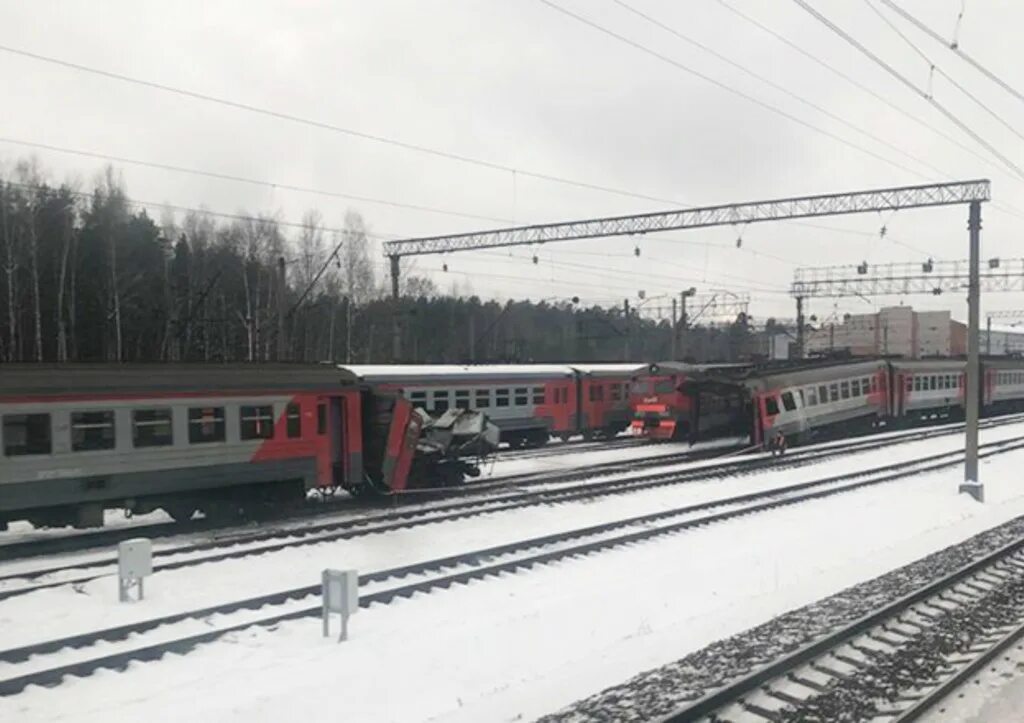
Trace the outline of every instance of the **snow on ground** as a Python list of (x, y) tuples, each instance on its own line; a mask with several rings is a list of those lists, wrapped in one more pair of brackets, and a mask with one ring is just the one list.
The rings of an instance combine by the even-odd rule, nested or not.
[[(366, 573), (583, 527), (789, 485), (899, 461), (912, 461), (931, 454), (961, 449), (961, 438), (953, 436), (909, 443), (886, 449), (882, 459), (875, 449), (794, 469), (787, 468), (711, 481), (685, 483), (570, 503), (530, 507), (429, 524), (346, 540), (319, 543), (230, 560), (159, 572), (147, 581), (147, 604), (126, 609), (116, 605), (117, 586), (114, 568), (108, 568), (106, 576), (90, 582), (47, 589), (0, 602), (0, 629), (9, 628), (3, 636), (4, 647), (23, 645), (76, 633), (195, 609), (313, 584), (324, 567), (353, 568)], [(1024, 426), (1012, 426), (983, 431), (982, 443), (1014, 437), (1024, 432)], [(37, 561), (23, 560), (0, 567), (6, 575), (38, 566)], [(80, 572), (68, 571), (38, 581), (60, 580), (82, 576)], [(187, 553), (159, 559), (163, 563), (210, 553)], [(0, 589), (24, 586), (14, 581), (0, 582)]]
[(992, 661), (979, 674), (951, 693), (938, 707), (921, 718), (922, 723), (1019, 723), (1024, 717), (1024, 653), (1018, 645), (1010, 647)]
[[(26, 721), (88, 721), (133, 720), (274, 721), (328, 718), (350, 721), (442, 721), (529, 720), (644, 670), (906, 563), (1024, 513), (1024, 491), (1018, 482), (1024, 451), (982, 461), (988, 503), (981, 505), (955, 491), (963, 472), (957, 468), (785, 508), (610, 551), (361, 610), (350, 626), (351, 640), (341, 644), (320, 637), (320, 622), (314, 618), (281, 625), (275, 630), (250, 629), (184, 655), (132, 666), (124, 673), (104, 672), (51, 689), (33, 689), (0, 701), (0, 719)], [(139, 611), (155, 615), (176, 598), (232, 579), (237, 571), (218, 564), (191, 570), (191, 582), (153, 579), (151, 597), (140, 605), (116, 606), (112, 579), (86, 595), (57, 598), (29, 595), (44, 614), (2, 606), (4, 648), (11, 633), (38, 626), (53, 635), (63, 607), (86, 605), (93, 597), (119, 621)], [(300, 567), (304, 582), (315, 582), (323, 565), (347, 566), (352, 562), (328, 546), (303, 560), (282, 556), (275, 571), (256, 565), (275, 587), (284, 587)], [(375, 538), (374, 547), (406, 552), (414, 538), (392, 535)], [(429, 528), (427, 539), (457, 538), (456, 550), (472, 544), (446, 525)], [(532, 510), (508, 519), (507, 526), (527, 537)], [(578, 521), (586, 506), (549, 508)]]

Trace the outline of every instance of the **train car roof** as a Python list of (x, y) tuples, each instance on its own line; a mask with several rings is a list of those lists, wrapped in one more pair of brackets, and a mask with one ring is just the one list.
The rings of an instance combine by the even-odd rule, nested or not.
[(333, 365), (288, 363), (232, 363), (228, 364), (146, 363), (26, 363), (22, 364), (0, 364), (0, 395), (7, 396), (98, 394), (122, 394), (160, 392), (272, 390), (295, 391), (320, 389), (329, 390), (356, 384), (359, 380), (350, 373)]
[(941, 369), (963, 369), (966, 365), (966, 360), (962, 358), (936, 358), (932, 359), (918, 359), (892, 360), (891, 363), (894, 369), (908, 370), (913, 371), (918, 370), (927, 371)]
[(832, 381), (841, 379), (848, 375), (868, 374), (885, 364), (885, 359), (874, 358), (823, 365), (808, 365), (754, 370), (743, 380), (749, 385), (755, 386), (768, 383), (777, 384), (807, 384)]
[(631, 375), (647, 368), (647, 364), (637, 363), (571, 363), (571, 368), (585, 375), (592, 376), (614, 376)]
[(461, 379), (481, 380), (486, 379), (532, 379), (569, 377), (575, 373), (570, 365), (537, 364), (517, 365), (422, 365), (400, 364), (398, 365), (339, 365), (339, 369), (344, 370), (362, 381), (368, 382), (453, 381)]

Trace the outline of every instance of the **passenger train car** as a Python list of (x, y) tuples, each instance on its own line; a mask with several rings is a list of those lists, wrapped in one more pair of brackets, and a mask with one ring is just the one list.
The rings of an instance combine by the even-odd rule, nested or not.
[[(960, 359), (891, 360), (877, 359), (830, 364), (802, 365), (778, 370), (764, 369), (752, 371), (741, 383), (748, 389), (752, 403), (752, 442), (762, 445), (780, 434), (793, 444), (839, 434), (850, 434), (881, 426), (897, 427), (938, 421), (963, 419), (965, 412), (965, 361)], [(1024, 410), (1024, 360), (988, 359), (981, 362), (979, 398), (983, 415)]]
[(544, 445), (552, 435), (565, 439), (578, 434), (587, 439), (612, 436), (628, 428), (630, 415), (628, 391), (631, 375), (642, 366), (638, 364), (575, 364), (569, 365), (530, 364), (526, 365), (357, 365), (344, 368), (361, 382), (384, 392), (402, 395), (416, 407), (436, 416), (451, 408), (470, 409), (483, 411), (501, 429), (501, 440), (515, 447)]
[(26, 519), (38, 525), (100, 526), (107, 507), (142, 513), (162, 508), (176, 519), (188, 519), (195, 511), (226, 516), (301, 503), (309, 489), (344, 488), (356, 493), (369, 489), (388, 492), (417, 484), (429, 486), (437, 475), (449, 482), (467, 468), (464, 462), (430, 456), (416, 448), (424, 422), (406, 399), (363, 386), (351, 372), (328, 365), (37, 365), (0, 366), (0, 530), (9, 520)]

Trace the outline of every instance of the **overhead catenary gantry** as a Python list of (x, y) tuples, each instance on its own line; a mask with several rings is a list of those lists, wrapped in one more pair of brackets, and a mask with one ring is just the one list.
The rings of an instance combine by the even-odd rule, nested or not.
[(969, 250), (968, 286), (969, 324), (967, 383), (967, 421), (965, 478), (968, 490), (980, 498), (980, 487), (973, 486), (977, 481), (979, 342), (979, 250), (982, 203), (990, 200), (990, 182), (985, 179), (972, 180), (806, 196), (690, 208), (648, 213), (504, 228), (475, 232), (391, 241), (384, 244), (384, 252), (390, 262), (392, 293), (395, 303), (393, 322), (393, 355), (395, 362), (401, 359), (398, 301), (400, 289), (400, 261), (402, 257), (504, 247), (709, 227), (915, 208), (969, 204)]

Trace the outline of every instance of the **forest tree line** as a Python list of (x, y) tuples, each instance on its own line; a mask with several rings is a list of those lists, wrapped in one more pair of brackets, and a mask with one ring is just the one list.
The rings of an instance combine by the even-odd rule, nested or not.
[(406, 273), (397, 305), (390, 297), (389, 280), (377, 278), (366, 224), (358, 212), (348, 211), (341, 229), (327, 230), (318, 211), (310, 209), (294, 229), (272, 215), (240, 213), (230, 218), (200, 211), (160, 213), (159, 220), (133, 202), (114, 168), (106, 167), (88, 187), (50, 183), (36, 161), (26, 158), (0, 172), (0, 362), (107, 361), (337, 361), (355, 363), (392, 363), (392, 331), (398, 319), (402, 363), (660, 360), (669, 358), (675, 333), (678, 358), (699, 361), (744, 359), (752, 355), (752, 335), (744, 318), (720, 327), (674, 328), (669, 321), (641, 318), (620, 308), (586, 307), (574, 302), (495, 301), (443, 290), (427, 277)]

